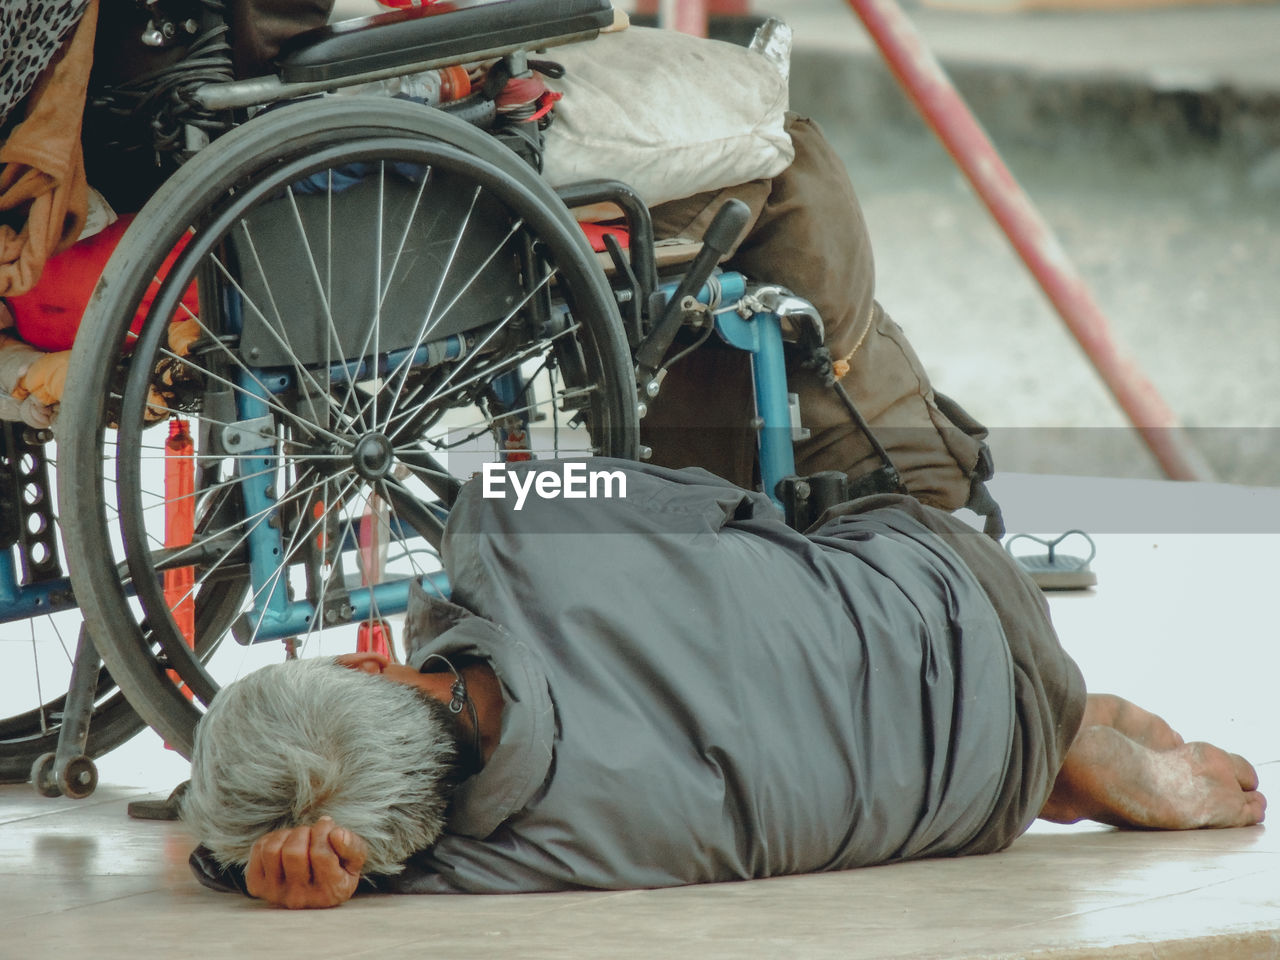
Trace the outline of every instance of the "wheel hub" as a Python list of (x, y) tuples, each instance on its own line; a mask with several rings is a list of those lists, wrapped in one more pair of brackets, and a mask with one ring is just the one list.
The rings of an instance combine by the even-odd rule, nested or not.
[(352, 465), (356, 472), (365, 480), (374, 481), (381, 479), (389, 473), (394, 462), (393, 452), (390, 441), (385, 435), (377, 432), (370, 432), (357, 440), (352, 450)]

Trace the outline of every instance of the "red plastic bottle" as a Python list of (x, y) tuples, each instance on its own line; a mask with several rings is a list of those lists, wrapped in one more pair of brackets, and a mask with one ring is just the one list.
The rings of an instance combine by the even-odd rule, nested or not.
[[(362, 582), (365, 587), (371, 588), (383, 579), (388, 546), (389, 512), (387, 504), (377, 495), (371, 493), (358, 528), (358, 538), (361, 561)], [(375, 652), (394, 660), (391, 648), (392, 628), (386, 621), (372, 616), (359, 624), (357, 630), (357, 652)]]
[[(194, 448), (187, 420), (174, 418), (169, 425), (169, 436), (165, 444), (165, 547), (172, 549), (189, 545), (193, 540), (195, 507), (194, 472)], [(163, 574), (164, 597), (176, 624), (189, 646), (194, 646), (195, 622), (195, 582), (193, 565), (165, 570)], [(177, 676), (170, 671), (170, 675), (177, 682)]]

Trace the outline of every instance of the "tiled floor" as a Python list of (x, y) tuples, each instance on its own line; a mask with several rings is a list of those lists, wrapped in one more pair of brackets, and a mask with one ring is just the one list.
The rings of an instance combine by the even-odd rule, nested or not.
[[(1262, 828), (1177, 834), (1132, 833), (1092, 826), (1038, 827), (999, 856), (900, 865), (843, 873), (660, 891), (465, 898), (364, 897), (337, 911), (291, 914), (197, 887), (184, 866), (191, 842), (179, 825), (130, 822), (123, 813), (127, 799), (166, 789), (183, 776), (183, 763), (149, 734), (100, 763), (104, 786), (88, 801), (42, 800), (25, 787), (0, 787), (0, 958), (61, 958), (74, 953), (100, 958), (450, 956), (541, 958), (945, 957), (1280, 958), (1280, 833)], [(1241, 503), (1280, 518), (1280, 492), (1182, 486), (1172, 491), (1175, 512), (1158, 518), (1150, 508), (1171, 486), (1146, 482), (1070, 481), (1065, 489), (1076, 493), (1073, 522), (1098, 531), (1097, 590), (1052, 600), (1060, 631), (1095, 689), (1118, 691), (1161, 712), (1190, 739), (1209, 739), (1244, 753), (1259, 765), (1265, 787), (1280, 797), (1280, 710), (1275, 693), (1280, 672), (1280, 636), (1273, 601), (1280, 564), (1280, 533), (1234, 533)], [(1009, 478), (1002, 491), (1014, 527), (1038, 529), (1064, 490), (1045, 478)], [(1107, 515), (1091, 509), (1104, 495), (1128, 507)], [(1199, 533), (1151, 532), (1184, 529), (1194, 516)]]

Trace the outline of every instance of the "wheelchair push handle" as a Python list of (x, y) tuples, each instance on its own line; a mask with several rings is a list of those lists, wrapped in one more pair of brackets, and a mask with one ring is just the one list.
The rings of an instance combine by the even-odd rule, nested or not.
[(703, 238), (703, 249), (699, 254), (714, 251), (716, 260), (733, 249), (745, 230), (751, 217), (750, 209), (746, 203), (736, 198), (731, 198), (717, 211)]
[(732, 250), (744, 232), (751, 218), (750, 208), (743, 202), (735, 198), (724, 203), (716, 213), (703, 236), (702, 247), (664, 308), (661, 319), (637, 352), (637, 378), (643, 390), (652, 381), (684, 318), (684, 303), (686, 298), (696, 296), (705, 284), (722, 257)]

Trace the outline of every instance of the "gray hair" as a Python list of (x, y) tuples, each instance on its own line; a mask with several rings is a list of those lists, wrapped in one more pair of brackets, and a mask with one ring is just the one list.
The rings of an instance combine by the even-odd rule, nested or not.
[(224, 687), (196, 728), (190, 785), (183, 802), (182, 819), (222, 864), (246, 864), (254, 841), (272, 830), (309, 824), (326, 815), (367, 841), (369, 852), (364, 873), (389, 875), (400, 872), (407, 857), (433, 844), (443, 829), (449, 794), (457, 776), (458, 756), (456, 726), (446, 707), (414, 688), (338, 665), (330, 658), (316, 658), (269, 665)]

